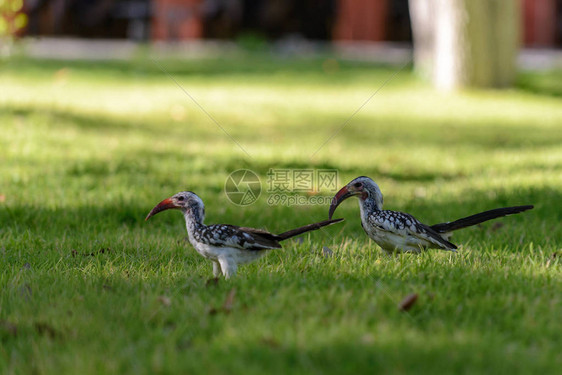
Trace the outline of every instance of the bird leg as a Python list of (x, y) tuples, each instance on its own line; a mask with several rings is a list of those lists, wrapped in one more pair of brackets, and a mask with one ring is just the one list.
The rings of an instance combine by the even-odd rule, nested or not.
[(213, 275), (216, 279), (217, 278), (221, 276), (221, 268), (220, 264), (216, 261), (213, 260)]
[(235, 260), (229, 257), (219, 257), (218, 260), (222, 269), (222, 270), (223, 275), (224, 273), (225, 279), (228, 279), (236, 274), (237, 268), (237, 264)]

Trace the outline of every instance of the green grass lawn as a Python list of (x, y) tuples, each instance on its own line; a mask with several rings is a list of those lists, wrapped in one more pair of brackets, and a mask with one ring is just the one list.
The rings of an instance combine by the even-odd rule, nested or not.
[[(227, 374), (301, 373), (305, 374), (383, 373), (557, 373), (562, 365), (562, 228), (562, 98), (561, 72), (521, 74), (515, 90), (466, 92), (457, 96), (434, 92), (406, 69), (382, 89), (329, 143), (318, 149), (397, 68), (360, 63), (272, 58), (254, 55), (208, 60), (160, 62), (245, 150), (232, 141), (150, 60), (99, 63), (11, 60), (0, 64), (0, 374), (184, 373)], [(240, 269), (236, 279), (209, 284), (212, 266), (187, 244), (184, 223), (179, 212), (165, 212), (144, 223), (144, 217), (157, 202), (183, 189), (196, 191), (206, 203), (207, 223), (228, 223), (280, 231), (327, 218), (328, 206), (268, 206), (265, 191), (255, 204), (239, 208), (228, 201), (223, 189), (228, 174), (243, 167), (259, 173), (265, 190), (267, 170), (296, 168), (337, 169), (340, 186), (359, 175), (371, 176), (383, 190), (386, 208), (409, 212), (428, 224), (451, 220), (484, 210), (507, 205), (535, 204), (532, 211), (461, 231), (452, 238), (460, 247), (457, 254), (434, 250), (418, 256), (387, 257), (361, 230), (357, 203), (349, 199), (335, 214), (347, 222), (306, 235), (303, 242), (287, 241), (285, 248)], [(418, 302), (406, 313), (398, 310), (401, 299), (417, 292)], [(322, 255), (323, 245), (333, 249), (332, 257)], [(235, 293), (226, 309), (221, 309), (229, 293)]]

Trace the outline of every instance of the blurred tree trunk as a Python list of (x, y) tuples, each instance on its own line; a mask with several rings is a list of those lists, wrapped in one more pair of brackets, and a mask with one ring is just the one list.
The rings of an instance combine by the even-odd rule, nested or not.
[(413, 40), (414, 42), (414, 53), (415, 71), (426, 79), (432, 78), (433, 65), (434, 43), (434, 22), (435, 4), (434, 0), (409, 0), (409, 6)]
[(520, 0), (409, 0), (415, 49), (414, 55), (416, 70), (426, 77), (430, 77), (436, 87), (449, 90), (465, 87), (509, 87), (514, 80), (516, 69), (516, 60), (520, 37)]

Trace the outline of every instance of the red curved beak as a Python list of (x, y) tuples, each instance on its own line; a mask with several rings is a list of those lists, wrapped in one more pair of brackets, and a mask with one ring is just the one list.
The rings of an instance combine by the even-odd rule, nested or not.
[(346, 199), (356, 194), (354, 193), (349, 191), (348, 186), (346, 185), (338, 191), (332, 200), (329, 211), (329, 219), (331, 219), (337, 207)]
[(145, 221), (149, 219), (151, 217), (162, 211), (169, 209), (179, 208), (172, 200), (171, 198), (167, 198), (162, 201), (152, 209), (145, 219)]

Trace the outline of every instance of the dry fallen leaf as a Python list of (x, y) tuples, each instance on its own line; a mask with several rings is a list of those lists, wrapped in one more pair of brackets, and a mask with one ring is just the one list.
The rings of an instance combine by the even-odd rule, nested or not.
[(171, 299), (169, 297), (165, 296), (159, 296), (158, 299), (159, 302), (163, 305), (167, 307), (171, 305)]
[(232, 309), (236, 292), (236, 288), (232, 288), (228, 293), (223, 304), (220, 308), (210, 308), (208, 313), (211, 315), (214, 315), (220, 312), (222, 312), (228, 314)]
[(175, 121), (180, 122), (184, 120), (186, 118), (187, 112), (184, 106), (183, 105), (175, 104), (170, 109), (170, 117)]
[(555, 262), (558, 260), (556, 259), (560, 257), (559, 251), (556, 251), (552, 253), (546, 264), (546, 268), (550, 267), (551, 263)]
[(236, 289), (234, 288), (232, 288), (227, 295), (224, 302), (223, 307), (222, 307), (225, 312), (230, 312), (233, 306), (234, 302), (234, 298), (236, 293)]
[(67, 83), (70, 70), (66, 67), (65, 67), (56, 71), (53, 76), (53, 80), (55, 85), (58, 86), (63, 86)]
[(413, 293), (404, 298), (400, 303), (398, 307), (400, 311), (408, 311), (416, 302), (418, 298), (418, 294), (414, 293)]
[(279, 348), (280, 346), (280, 344), (275, 338), (271, 337), (265, 337), (261, 339), (261, 343), (272, 348)]

